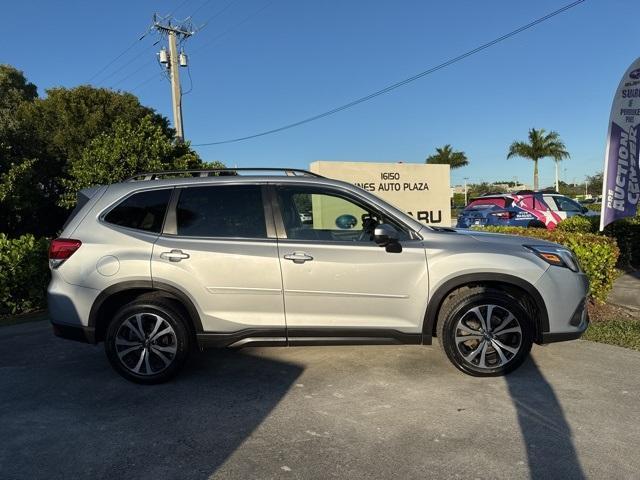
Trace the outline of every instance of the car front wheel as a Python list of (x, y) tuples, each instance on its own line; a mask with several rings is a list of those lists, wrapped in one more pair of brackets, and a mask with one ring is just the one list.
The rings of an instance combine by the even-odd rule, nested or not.
[(532, 345), (532, 324), (530, 316), (517, 298), (504, 291), (485, 287), (463, 288), (448, 298), (441, 310), (438, 323), (438, 337), (446, 355), (453, 364), (462, 371), (473, 376), (497, 376), (506, 374), (518, 368), (528, 356)]

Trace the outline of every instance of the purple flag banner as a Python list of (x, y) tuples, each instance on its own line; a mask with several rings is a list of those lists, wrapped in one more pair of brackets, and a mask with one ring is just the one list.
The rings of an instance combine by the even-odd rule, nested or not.
[(640, 57), (626, 71), (616, 91), (610, 117), (605, 157), (602, 201), (600, 223), (600, 230), (615, 220), (636, 215), (640, 198), (640, 189), (639, 176), (640, 166), (639, 162), (640, 120)]

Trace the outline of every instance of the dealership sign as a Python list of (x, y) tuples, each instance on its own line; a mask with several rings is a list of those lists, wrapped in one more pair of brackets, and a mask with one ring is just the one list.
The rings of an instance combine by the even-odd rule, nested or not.
[(450, 167), (446, 165), (437, 165), (393, 163), (347, 162), (317, 161), (310, 164), (310, 170), (323, 176), (348, 182), (356, 185), (378, 196), (411, 215), (422, 223), (447, 227), (451, 226), (450, 205), (451, 190), (450, 185)]
[(640, 169), (638, 144), (640, 139), (640, 57), (629, 68), (625, 73), (619, 85), (614, 98), (609, 124), (605, 157), (602, 207), (601, 211), (600, 230), (617, 219), (636, 215), (640, 196), (639, 173)]

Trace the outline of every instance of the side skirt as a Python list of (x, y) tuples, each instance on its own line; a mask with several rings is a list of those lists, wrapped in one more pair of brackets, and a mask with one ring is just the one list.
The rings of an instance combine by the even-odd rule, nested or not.
[(323, 346), (346, 345), (422, 345), (422, 333), (410, 334), (395, 330), (381, 329), (351, 329), (329, 328), (289, 328), (288, 330), (280, 329), (247, 329), (230, 333), (201, 333), (197, 334), (198, 343), (201, 349), (226, 347), (233, 348), (240, 348), (252, 346)]

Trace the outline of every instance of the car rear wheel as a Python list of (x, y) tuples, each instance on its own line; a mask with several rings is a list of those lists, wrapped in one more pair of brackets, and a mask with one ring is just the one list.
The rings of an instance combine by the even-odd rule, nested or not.
[(129, 380), (139, 383), (152, 384), (165, 382), (178, 373), (189, 353), (189, 336), (185, 319), (170, 303), (160, 300), (136, 300), (122, 307), (117, 313), (107, 329), (105, 341), (105, 350), (110, 363), (117, 372)]
[(505, 291), (482, 287), (460, 289), (449, 297), (441, 310), (438, 323), (438, 338), (443, 349), (448, 358), (459, 370), (474, 376), (497, 376), (506, 374), (518, 368), (528, 356), (532, 345), (532, 337), (531, 318), (519, 300)]

